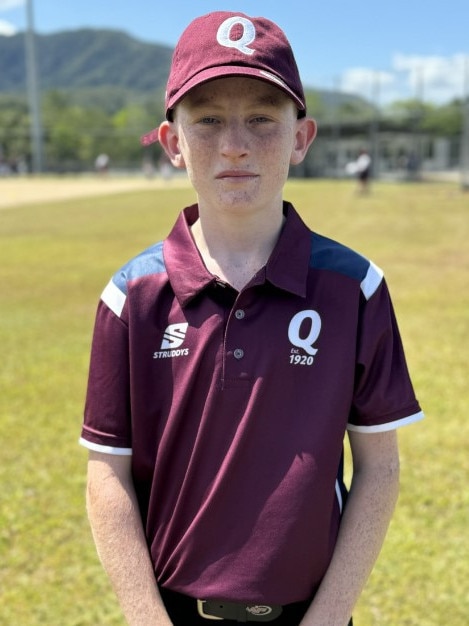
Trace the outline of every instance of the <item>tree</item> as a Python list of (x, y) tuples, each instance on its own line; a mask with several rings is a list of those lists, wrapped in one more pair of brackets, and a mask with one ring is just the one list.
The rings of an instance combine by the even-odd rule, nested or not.
[(30, 140), (30, 128), (28, 110), (26, 101), (22, 98), (13, 96), (2, 96), (0, 99), (0, 157), (7, 162), (11, 162), (22, 159), (29, 160), (31, 151)]
[(455, 136), (460, 134), (462, 129), (462, 102), (458, 99), (444, 105), (438, 105), (422, 102), (416, 99), (400, 101), (395, 102), (385, 109), (384, 116), (393, 121), (401, 127), (407, 130), (417, 130), (437, 136)]
[(48, 93), (43, 101), (43, 115), (45, 134), (45, 150), (47, 167), (56, 171), (66, 171), (80, 169), (92, 169), (96, 157), (99, 153), (108, 151), (111, 146), (112, 126), (109, 116), (102, 110), (95, 108), (88, 108), (71, 103), (69, 99), (64, 93), (54, 91)]
[(447, 136), (458, 136), (462, 133), (463, 119), (463, 108), (461, 100), (455, 100), (442, 106), (428, 106), (422, 124), (422, 129), (436, 135)]
[[(163, 117), (162, 102), (155, 98), (137, 99), (112, 113), (105, 109), (96, 105), (96, 98), (91, 105), (78, 104), (76, 98), (59, 91), (51, 91), (45, 96), (43, 104), (43, 113), (45, 132), (46, 157), (49, 169), (58, 170), (88, 170), (92, 168), (97, 155), (104, 152), (109, 156), (112, 164), (122, 167), (131, 167), (140, 166), (144, 153), (139, 141), (140, 136), (159, 123)], [(151, 151), (157, 160), (161, 148), (157, 146)]]

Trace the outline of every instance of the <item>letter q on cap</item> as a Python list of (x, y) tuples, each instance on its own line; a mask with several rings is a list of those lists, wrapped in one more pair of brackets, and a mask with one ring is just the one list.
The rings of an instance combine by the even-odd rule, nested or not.
[[(228, 47), (235, 48), (244, 54), (251, 55), (256, 51), (254, 49), (247, 47), (256, 39), (256, 32), (254, 24), (249, 20), (242, 17), (237, 16), (226, 19), (220, 26), (217, 32), (217, 42), (224, 47)], [(241, 38), (234, 40), (230, 38), (232, 28), (239, 23), (243, 28), (243, 34)]]

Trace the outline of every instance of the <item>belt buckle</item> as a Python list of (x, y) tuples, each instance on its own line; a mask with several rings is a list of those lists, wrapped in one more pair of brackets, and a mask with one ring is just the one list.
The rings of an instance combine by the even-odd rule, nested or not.
[(211, 615), (204, 612), (204, 605), (206, 601), (207, 600), (203, 600), (197, 599), (197, 610), (200, 616), (204, 618), (204, 619), (213, 620), (219, 620), (224, 621), (224, 618)]

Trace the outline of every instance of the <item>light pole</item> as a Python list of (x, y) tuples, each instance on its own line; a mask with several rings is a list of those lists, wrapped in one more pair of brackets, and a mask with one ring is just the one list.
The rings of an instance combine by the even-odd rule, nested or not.
[(31, 121), (31, 139), (32, 161), (32, 171), (35, 173), (43, 172), (42, 136), (42, 129), (40, 109), (40, 101), (38, 83), (36, 60), (33, 7), (33, 0), (26, 0), (27, 22), (27, 26), (25, 34), (26, 70), (28, 99)]
[(463, 126), (461, 140), (461, 155), (460, 159), (461, 175), (461, 186), (464, 191), (469, 191), (469, 57), (466, 56), (464, 60), (464, 89), (462, 105), (463, 122)]
[(380, 173), (380, 162), (379, 137), (380, 115), (380, 73), (376, 70), (373, 75), (372, 90), (372, 102), (374, 106), (373, 116), (371, 121), (370, 130), (371, 155), (372, 161), (372, 173), (374, 178), (378, 180)]

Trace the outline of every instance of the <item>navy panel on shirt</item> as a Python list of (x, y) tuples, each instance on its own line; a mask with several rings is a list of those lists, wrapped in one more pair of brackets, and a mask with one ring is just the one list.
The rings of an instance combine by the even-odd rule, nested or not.
[(365, 278), (370, 264), (370, 261), (351, 249), (333, 240), (313, 232), (311, 235), (311, 255), (310, 262), (311, 268), (334, 271), (354, 279), (360, 282)]

